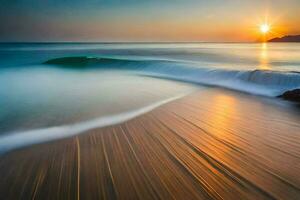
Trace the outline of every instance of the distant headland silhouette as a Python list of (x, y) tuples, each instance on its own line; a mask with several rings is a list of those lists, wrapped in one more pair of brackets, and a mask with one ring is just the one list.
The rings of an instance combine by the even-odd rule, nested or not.
[(300, 42), (300, 35), (288, 35), (286, 36), (278, 38), (280, 37), (278, 37), (268, 40), (268, 42)]

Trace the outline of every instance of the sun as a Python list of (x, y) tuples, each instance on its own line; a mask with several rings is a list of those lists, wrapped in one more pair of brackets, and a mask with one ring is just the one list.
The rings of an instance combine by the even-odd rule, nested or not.
[(266, 24), (262, 24), (261, 23), (260, 28), (261, 33), (265, 34), (269, 32), (270, 30), (270, 25)]

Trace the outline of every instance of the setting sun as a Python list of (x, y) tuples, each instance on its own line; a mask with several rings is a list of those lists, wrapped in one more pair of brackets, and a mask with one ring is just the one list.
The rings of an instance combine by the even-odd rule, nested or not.
[(265, 34), (269, 32), (270, 30), (270, 26), (267, 24), (264, 24), (260, 25), (260, 31)]

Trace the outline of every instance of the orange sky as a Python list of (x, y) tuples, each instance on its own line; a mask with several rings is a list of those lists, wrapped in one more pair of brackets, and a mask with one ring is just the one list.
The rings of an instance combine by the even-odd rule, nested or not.
[(169, 1), (149, 0), (127, 0), (121, 1), (109, 0), (104, 0), (100, 2), (93, 0), (82, 1), (76, 0), (71, 2), (67, 1), (62, 2), (57, 0), (48, 1), (28, 0), (30, 2), (25, 3), (13, 1), (6, 1), (0, 8), (0, 41), (201, 41), (248, 42), (260, 40), (259, 24), (266, 23), (271, 24), (271, 30), (268, 34), (268, 38), (279, 37), (288, 34), (300, 34), (300, 0), (225, 0), (191, 0), (181, 1), (177, 0)]

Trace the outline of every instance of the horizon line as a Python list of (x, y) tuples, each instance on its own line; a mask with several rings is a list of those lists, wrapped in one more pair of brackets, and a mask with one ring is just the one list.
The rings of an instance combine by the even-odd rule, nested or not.
[(151, 43), (155, 44), (163, 43), (167, 44), (176, 43), (262, 43), (259, 41), (0, 41), (0, 44), (57, 44), (61, 43), (80, 44), (105, 44), (123, 44), (121, 43), (128, 44), (135, 44), (133, 43), (140, 44), (151, 44)]

